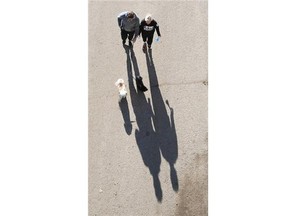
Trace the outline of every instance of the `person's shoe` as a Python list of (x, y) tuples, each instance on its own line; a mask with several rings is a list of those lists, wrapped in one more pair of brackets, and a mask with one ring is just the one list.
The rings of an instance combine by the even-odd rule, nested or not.
[(131, 41), (129, 41), (129, 46), (132, 47), (133, 47), (133, 45)]

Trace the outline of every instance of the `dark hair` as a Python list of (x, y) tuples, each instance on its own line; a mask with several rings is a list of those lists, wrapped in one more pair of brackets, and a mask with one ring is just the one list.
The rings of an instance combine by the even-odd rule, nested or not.
[(128, 19), (129, 18), (133, 18), (134, 16), (134, 12), (133, 11), (129, 11), (127, 14)]

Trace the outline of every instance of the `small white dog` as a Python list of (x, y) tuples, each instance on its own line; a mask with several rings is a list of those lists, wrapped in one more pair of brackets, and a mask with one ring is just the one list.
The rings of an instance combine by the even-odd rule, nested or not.
[(124, 98), (126, 98), (127, 94), (127, 92), (125, 84), (123, 79), (118, 79), (115, 83), (115, 84), (118, 88), (119, 92), (119, 102)]

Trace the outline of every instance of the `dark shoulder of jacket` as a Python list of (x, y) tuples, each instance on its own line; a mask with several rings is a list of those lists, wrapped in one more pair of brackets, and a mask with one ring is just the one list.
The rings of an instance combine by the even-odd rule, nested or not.
[(153, 26), (157, 26), (158, 23), (154, 20), (152, 20), (153, 24)]
[(141, 20), (141, 25), (144, 24), (145, 24), (145, 19)]

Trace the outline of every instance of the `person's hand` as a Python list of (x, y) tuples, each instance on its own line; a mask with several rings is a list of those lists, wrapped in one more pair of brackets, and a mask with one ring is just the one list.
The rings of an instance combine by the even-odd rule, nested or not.
[(160, 41), (161, 36), (158, 36), (155, 41), (158, 42)]

